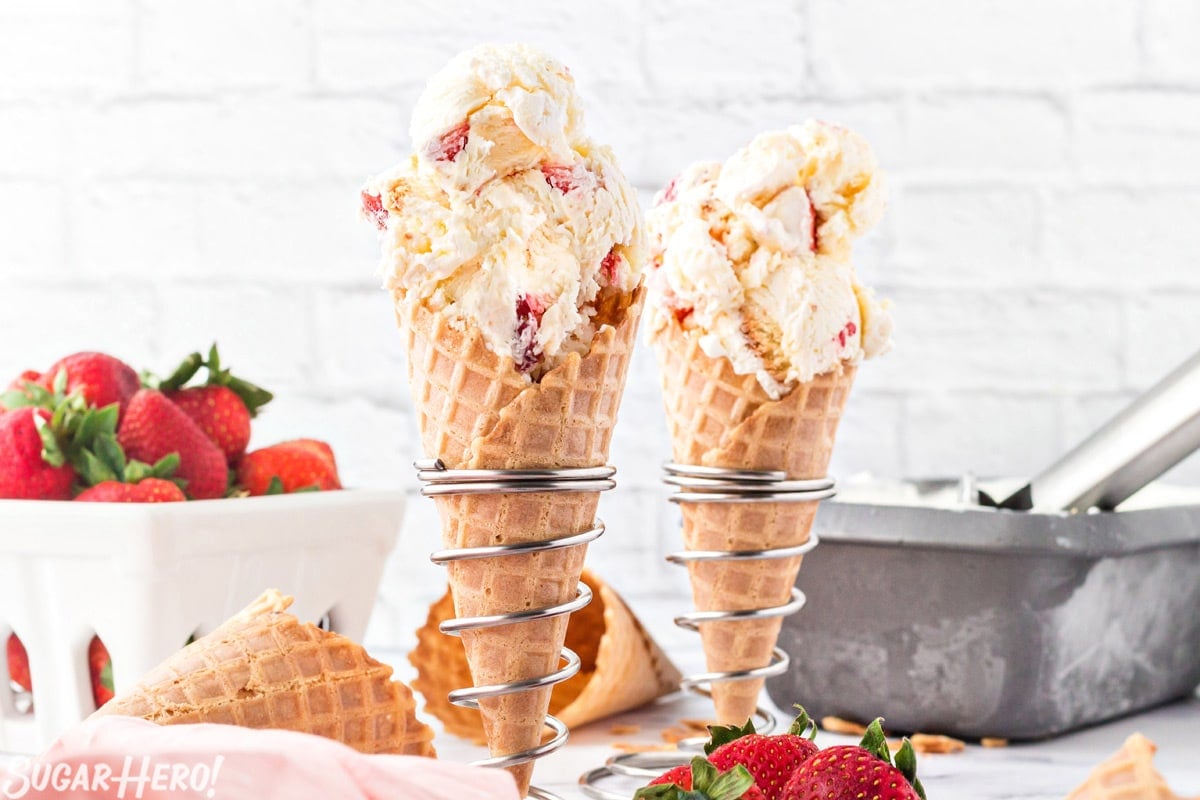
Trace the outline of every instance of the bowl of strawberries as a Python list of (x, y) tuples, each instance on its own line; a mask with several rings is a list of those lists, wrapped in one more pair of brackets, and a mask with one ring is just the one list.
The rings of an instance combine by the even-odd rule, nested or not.
[(61, 359), (44, 372), (25, 371), (0, 396), (0, 639), (7, 645), (0, 691), (0, 751), (36, 752), (194, 636), (203, 635), (270, 586), (296, 596), (297, 615), (357, 639), (365, 631), (387, 556), (395, 546), (405, 505), (401, 491), (343, 490), (332, 447), (317, 439), (298, 439), (249, 450), (253, 422), (273, 394), (235, 375), (222, 364), (215, 344), (206, 355), (192, 353), (165, 378), (136, 370), (111, 354), (84, 352)]

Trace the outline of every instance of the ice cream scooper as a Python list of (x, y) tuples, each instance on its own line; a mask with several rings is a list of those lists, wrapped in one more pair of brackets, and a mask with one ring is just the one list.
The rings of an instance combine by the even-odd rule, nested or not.
[(979, 496), (981, 504), (1014, 510), (1060, 511), (1085, 511), (1093, 507), (1109, 511), (1200, 447), (1200, 352), (1197, 352), (1076, 447), (1012, 495), (998, 502), (980, 490)]

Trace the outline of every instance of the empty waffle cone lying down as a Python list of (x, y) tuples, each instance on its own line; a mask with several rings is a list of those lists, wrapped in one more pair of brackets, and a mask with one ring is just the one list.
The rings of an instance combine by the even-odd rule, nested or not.
[[(642, 626), (619, 595), (586, 568), (580, 579), (593, 590), (593, 602), (569, 618), (565, 645), (580, 655), (582, 666), (577, 676), (553, 688), (549, 711), (572, 728), (632, 709), (677, 690), (682, 676)], [(453, 617), (453, 601), (449, 592), (430, 608), (428, 619), (418, 633), (418, 646), (409, 656), (419, 675), (412, 686), (426, 698), (426, 711), (440, 719), (449, 733), (483, 744), (485, 736), (479, 712), (450, 704), (446, 696), (450, 690), (470, 685), (470, 674), (462, 645), (457, 639), (441, 634), (438, 624)]]
[(1096, 767), (1085, 781), (1068, 796), (1067, 800), (1186, 800), (1173, 792), (1153, 764), (1156, 745), (1141, 733), (1135, 733), (1129, 737), (1116, 753)]
[(252, 728), (274, 728), (314, 734), (333, 739), (366, 754), (434, 755), (432, 730), (416, 719), (414, 695), (406, 685), (392, 680), (392, 668), (370, 657), (361, 646), (339, 634), (328, 632), (285, 612), (294, 599), (270, 589), (233, 618), (168, 658), (130, 690), (105, 704), (94, 716), (116, 715), (138, 717), (163, 725), (195, 723), (220, 723)]

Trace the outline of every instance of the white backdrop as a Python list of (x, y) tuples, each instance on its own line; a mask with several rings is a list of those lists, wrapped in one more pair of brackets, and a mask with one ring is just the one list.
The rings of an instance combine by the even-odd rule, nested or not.
[[(407, 114), (425, 79), (455, 52), (481, 41), (526, 40), (558, 55), (576, 74), (596, 139), (611, 143), (646, 198), (691, 159), (725, 156), (757, 132), (815, 115), (856, 127), (872, 141), (891, 182), (891, 210), (857, 256), (861, 275), (896, 303), (897, 350), (863, 369), (839, 441), (835, 474), (1023, 474), (1035, 470), (1200, 345), (1200, 5), (1186, 0), (982, 0), (808, 0), (559, 2), (260, 0), (0, 1), (0, 379), (79, 349), (103, 349), (158, 370), (216, 338), (230, 363), (280, 396), (257, 425), (256, 444), (305, 435), (331, 440), (350, 485), (411, 485), (415, 440), (399, 345), (385, 295), (377, 289), (375, 233), (355, 218), (361, 179), (397, 160), (405, 150)], [(593, 563), (631, 596), (683, 590), (657, 558), (675, 539), (675, 521), (656, 488), (656, 465), (667, 453), (653, 365), (643, 352), (635, 366), (613, 455), (622, 483), (601, 505), (612, 532), (593, 550)], [(423, 559), (437, 535), (431, 507), (415, 501), (370, 637), (379, 642), (403, 637), (420, 616), (411, 599), (437, 593), (442, 574)], [(1193, 458), (1174, 478), (1200, 483), (1200, 462)]]

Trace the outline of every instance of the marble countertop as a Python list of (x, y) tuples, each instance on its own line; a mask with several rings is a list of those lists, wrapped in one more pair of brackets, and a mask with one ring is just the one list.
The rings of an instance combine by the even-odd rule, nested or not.
[[(1093, 767), (1118, 749), (1128, 735), (1140, 731), (1160, 746), (1155, 763), (1178, 795), (1200, 799), (1200, 695), (1191, 699), (1050, 740), (991, 749), (969, 744), (963, 753), (919, 756), (919, 774), (931, 800), (1061, 800), (1085, 778)], [(534, 782), (568, 800), (584, 798), (577, 786), (578, 777), (619, 752), (611, 746), (616, 742), (661, 743), (660, 732), (684, 718), (704, 718), (709, 707), (706, 699), (678, 693), (648, 707), (574, 730), (566, 747), (538, 761)], [(639, 604), (635, 610), (683, 671), (701, 671), (703, 658), (696, 635), (657, 622), (668, 620), (675, 607)], [(436, 744), (441, 758), (466, 762), (487, 756), (485, 750), (439, 732)], [(413, 672), (402, 654), (382, 654), (397, 667), (397, 677), (408, 680)], [(817, 740), (823, 746), (857, 741), (853, 738), (821, 732)], [(616, 723), (641, 726), (638, 734), (613, 735), (610, 729)], [(630, 787), (630, 795), (637, 784), (606, 784), (606, 788)]]
[[(1093, 767), (1117, 749), (1128, 735), (1138, 730), (1160, 745), (1155, 763), (1177, 793), (1185, 797), (1200, 796), (1200, 699), (1193, 699), (1049, 741), (989, 749), (969, 744), (963, 753), (918, 756), (918, 772), (931, 800), (1061, 800), (1088, 775)], [(706, 703), (700, 698), (673, 696), (648, 709), (637, 711), (574, 731), (566, 747), (538, 762), (534, 782), (568, 800), (583, 798), (576, 785), (579, 776), (618, 752), (610, 746), (616, 741), (658, 741), (658, 732), (683, 718), (703, 715)], [(439, 758), (465, 761), (486, 756), (486, 751), (450, 737), (438, 736)], [(642, 725), (639, 735), (613, 736), (608, 730), (615, 722)], [(855, 742), (852, 738), (820, 732), (818, 742), (824, 745)], [(615, 783), (605, 787), (619, 788), (638, 785)]]

